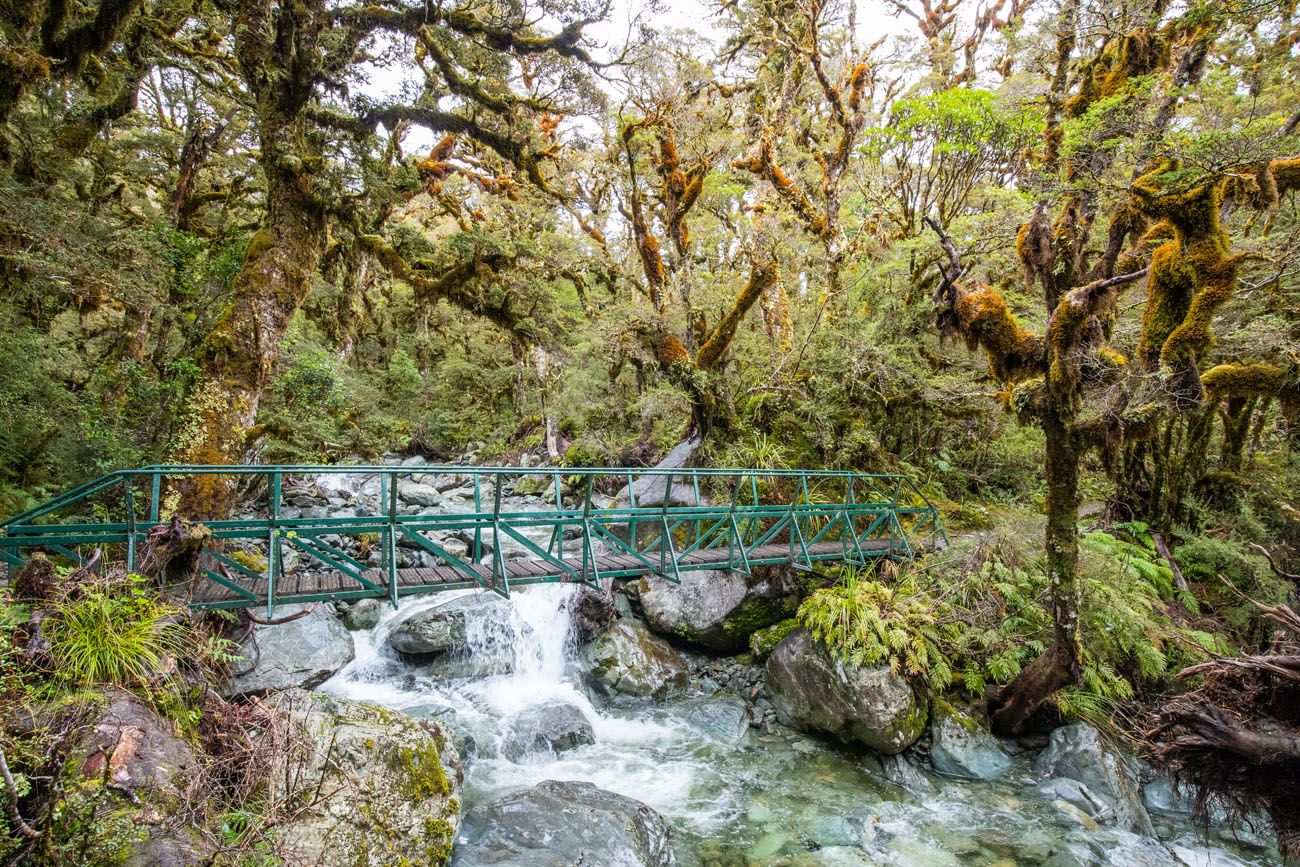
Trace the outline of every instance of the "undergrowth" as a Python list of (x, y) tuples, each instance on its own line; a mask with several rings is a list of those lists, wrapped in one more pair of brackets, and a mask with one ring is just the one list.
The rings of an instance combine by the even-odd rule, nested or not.
[[(1052, 635), (1048, 579), (1039, 562), (989, 545), (986, 540), (960, 545), (924, 564), (845, 570), (837, 585), (814, 592), (802, 605), (797, 618), (843, 662), (861, 666), (886, 665), (936, 693), (955, 688), (980, 697), (990, 685), (1006, 684), (1047, 647)], [(1179, 668), (1229, 650), (1223, 639), (1197, 621), (1199, 605), (1192, 593), (1176, 588), (1171, 569), (1158, 557), (1140, 524), (1086, 533), (1081, 537), (1080, 602), (1083, 675), (1080, 685), (1060, 691), (1054, 699), (1062, 715), (1095, 720), (1111, 719), (1115, 707), (1148, 691), (1166, 686)]]

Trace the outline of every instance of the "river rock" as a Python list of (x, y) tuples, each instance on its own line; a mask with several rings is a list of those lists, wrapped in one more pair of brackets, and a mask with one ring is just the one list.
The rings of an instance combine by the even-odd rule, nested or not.
[(303, 806), (284, 815), (276, 827), (277, 843), (287, 862), (332, 867), (402, 864), (446, 865), (459, 824), (460, 761), (447, 730), (431, 719), (418, 720), (397, 711), (316, 692), (293, 690), (277, 694), (269, 706), (287, 715), (307, 742), (303, 749), (277, 749), (272, 778), (295, 780)]
[(508, 621), (510, 603), (495, 594), (485, 591), (452, 599), (430, 608), (421, 609), (393, 626), (387, 637), (388, 646), (399, 653), (410, 657), (425, 658), (455, 650), (464, 646), (468, 630), (473, 626), (483, 627), (490, 620)]
[(734, 696), (717, 696), (713, 697), (682, 699), (665, 706), (664, 711), (672, 720), (679, 721), (704, 736), (719, 743), (734, 746), (744, 739), (749, 730), (749, 711), (745, 702)]
[(845, 743), (859, 743), (885, 755), (897, 754), (915, 742), (924, 731), (927, 713), (909, 683), (885, 666), (866, 668), (845, 665), (837, 661), (803, 629), (790, 633), (773, 651), (766, 664), (766, 684), (779, 719), (787, 725), (807, 731), (820, 733)]
[(643, 697), (666, 698), (685, 689), (688, 677), (688, 668), (681, 656), (669, 645), (632, 620), (618, 620), (585, 646), (584, 652), (592, 677), (599, 686), (608, 691)]
[(579, 864), (606, 867), (671, 867), (675, 864), (667, 825), (661, 816), (645, 804), (618, 794), (599, 789), (590, 783), (546, 781), (534, 787), (473, 809), (467, 816), (451, 862), (456, 867), (571, 867)]
[[(311, 611), (298, 619), (276, 625), (256, 626), (241, 648), (241, 660), (232, 665), (238, 671), (255, 658), (256, 662), (251, 670), (234, 678), (226, 692), (232, 696), (258, 694), (273, 690), (299, 687), (308, 689), (321, 684), (354, 658), (355, 648), (352, 636), (335, 614), (333, 607), (325, 603), (297, 604), (278, 606), (275, 610), (275, 619), (293, 615), (311, 607)], [(259, 617), (266, 618), (266, 609), (254, 611)]]
[(512, 761), (518, 761), (529, 753), (547, 750), (557, 753), (591, 743), (595, 740), (592, 726), (578, 706), (559, 700), (554, 700), (525, 709), (508, 720), (502, 746), (502, 754)]
[(758, 568), (749, 576), (736, 572), (717, 570), (700, 570), (681, 573), (681, 584), (676, 584), (663, 578), (647, 577), (637, 582), (638, 597), (648, 625), (658, 634), (711, 650), (729, 652), (744, 650), (752, 633), (789, 617), (798, 609), (799, 597), (790, 578), (791, 570)]
[(931, 730), (932, 742), (930, 758), (936, 770), (948, 776), (972, 779), (992, 779), (1002, 776), (1011, 766), (1011, 760), (998, 740), (969, 715), (958, 710), (942, 699), (934, 699), (931, 704)]
[(441, 503), (443, 497), (433, 485), (404, 481), (398, 483), (397, 496), (400, 501), (410, 505), (426, 507), (436, 506)]
[(1057, 777), (1045, 781), (1038, 785), (1038, 790), (1044, 797), (1070, 805), (1079, 810), (1098, 823), (1112, 823), (1115, 817), (1114, 809), (1102, 798), (1094, 793), (1079, 781), (1064, 777)]
[(1037, 758), (1034, 767), (1036, 772), (1048, 778), (1064, 777), (1081, 782), (1092, 792), (1107, 802), (1114, 811), (1118, 826), (1135, 833), (1151, 836), (1154, 832), (1150, 818), (1144, 805), (1130, 763), (1117, 749), (1105, 742), (1097, 729), (1084, 723), (1078, 723), (1053, 730), (1048, 746)]
[(373, 629), (383, 616), (393, 610), (391, 604), (387, 600), (371, 597), (357, 600), (349, 607), (344, 617), (344, 623), (347, 628), (354, 631)]

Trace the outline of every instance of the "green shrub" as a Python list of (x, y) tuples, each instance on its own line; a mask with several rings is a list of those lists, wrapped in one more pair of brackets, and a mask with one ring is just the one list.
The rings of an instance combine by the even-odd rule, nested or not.
[[(993, 543), (936, 557), (925, 569), (909, 566), (897, 578), (849, 569), (837, 585), (813, 593), (802, 605), (797, 618), (842, 661), (856, 665), (887, 665), (938, 692), (958, 683), (972, 695), (982, 695), (988, 683), (1007, 684), (1051, 642), (1049, 580), (1036, 563), (1010, 566)], [(1198, 603), (1190, 594), (1175, 588), (1170, 570), (1148, 546), (1100, 531), (1081, 536), (1080, 597), (1082, 684), (1057, 695), (1058, 708), (1069, 715), (1108, 719), (1115, 703), (1133, 698), (1136, 687), (1166, 685), (1171, 670), (1228, 650), (1222, 638), (1187, 624)]]

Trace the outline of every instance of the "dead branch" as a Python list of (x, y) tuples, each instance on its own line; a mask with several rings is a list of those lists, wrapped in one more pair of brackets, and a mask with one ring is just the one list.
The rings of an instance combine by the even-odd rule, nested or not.
[(19, 798), (16, 784), (11, 773), (3, 746), (0, 746), (0, 775), (5, 783), (6, 791), (7, 808), (11, 824), (19, 833), (28, 838), (38, 837), (40, 833), (26, 822), (19, 810), (18, 803)]
[(1277, 564), (1272, 553), (1267, 549), (1261, 545), (1251, 542), (1248, 546), (1257, 551), (1265, 557), (1271, 569), (1277, 577), (1293, 581), (1300, 581), (1300, 574), (1294, 574), (1283, 571)]

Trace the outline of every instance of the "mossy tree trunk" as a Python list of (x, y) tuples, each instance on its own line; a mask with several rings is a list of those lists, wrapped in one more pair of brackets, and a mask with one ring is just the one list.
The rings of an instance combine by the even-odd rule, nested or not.
[[(219, 465), (246, 461), (262, 393), (269, 382), (281, 340), (312, 285), (327, 238), (325, 210), (312, 190), (312, 173), (322, 167), (320, 140), (302, 115), (314, 88), (316, 43), (327, 20), (323, 4), (311, 2), (273, 7), (269, 0), (242, 0), (235, 12), (235, 50), (243, 79), (256, 102), (261, 166), (266, 186), (266, 217), (249, 244), (228, 307), (197, 352), (203, 377), (194, 392), (185, 429), (175, 451), (178, 462)], [(207, 475), (188, 482), (181, 490), (184, 514), (197, 519), (223, 518), (231, 505), (234, 479)]]
[(1078, 438), (1069, 421), (1058, 412), (1050, 411), (1043, 414), (1042, 426), (1045, 436), (1046, 527), (1045, 532), (1045, 563), (1050, 583), (1053, 630), (1052, 644), (993, 698), (990, 719), (996, 729), (1005, 733), (1018, 733), (1039, 707), (1059, 689), (1080, 680), (1078, 541), (1077, 519), (1079, 470), (1082, 454)]

